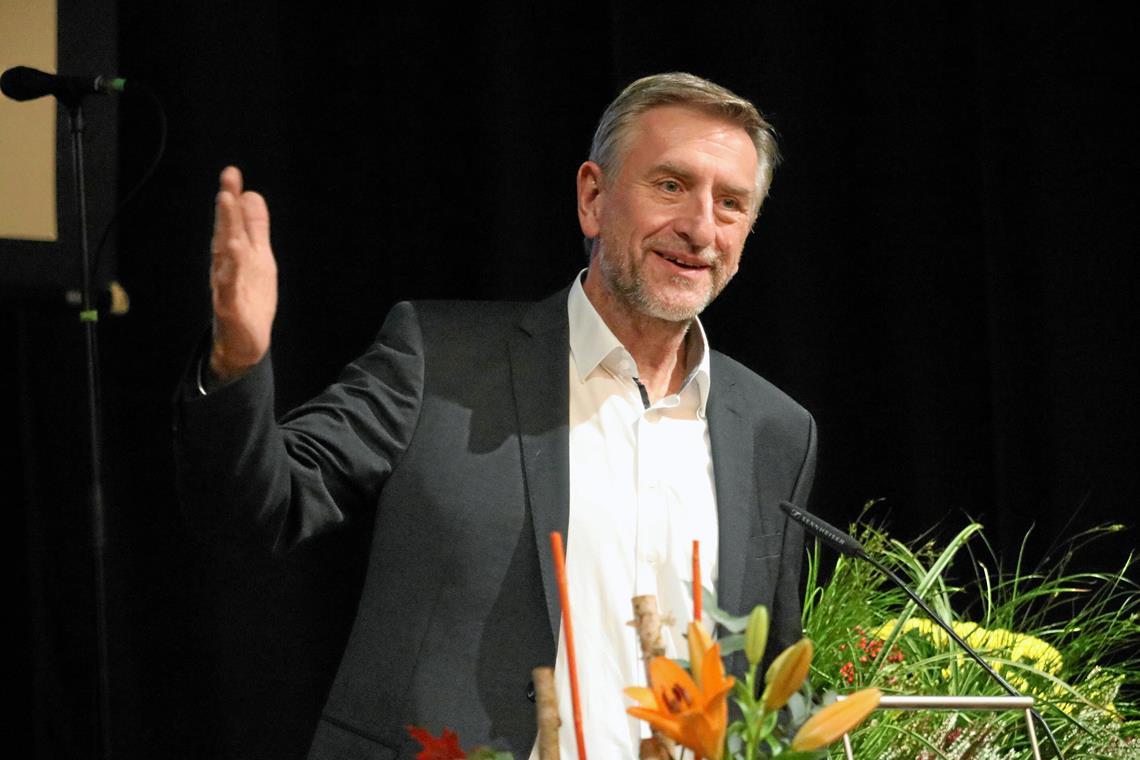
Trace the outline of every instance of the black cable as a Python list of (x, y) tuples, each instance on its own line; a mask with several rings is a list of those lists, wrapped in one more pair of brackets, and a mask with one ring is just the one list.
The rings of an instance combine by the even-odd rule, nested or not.
[(123, 210), (138, 197), (141, 190), (154, 174), (165, 152), (168, 131), (166, 114), (161, 102), (150, 87), (132, 80), (126, 94), (137, 93), (144, 96), (153, 103), (159, 122), (159, 141), (152, 159), (139, 180), (120, 202), (104, 228), (92, 258), (92, 272), (98, 272), (101, 254), (112, 229), (119, 219)]

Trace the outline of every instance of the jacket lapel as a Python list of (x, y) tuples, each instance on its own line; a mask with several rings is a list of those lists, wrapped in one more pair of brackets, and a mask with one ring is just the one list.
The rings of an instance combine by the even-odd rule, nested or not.
[(717, 594), (719, 607), (733, 614), (741, 614), (739, 607), (742, 596), (748, 540), (753, 528), (750, 518), (756, 499), (753, 481), (755, 455), (751, 430), (740, 410), (735, 384), (726, 378), (727, 373), (714, 352), (712, 359), (711, 377), (712, 383), (707, 406), (707, 411), (717, 499), (719, 544)]
[(558, 531), (565, 537), (568, 526), (569, 502), (568, 374), (569, 370), (569, 345), (566, 303), (568, 291), (564, 290), (532, 306), (509, 341), (510, 366), (527, 496), (533, 525), (549, 619), (553, 636), (557, 642), (561, 611), (549, 537), (550, 532)]

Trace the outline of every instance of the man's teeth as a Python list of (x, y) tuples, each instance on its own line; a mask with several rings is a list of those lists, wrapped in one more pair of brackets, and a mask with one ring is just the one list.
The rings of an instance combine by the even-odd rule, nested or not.
[(659, 254), (664, 258), (682, 267), (687, 268), (703, 268), (703, 266), (690, 264), (668, 255), (664, 254)]

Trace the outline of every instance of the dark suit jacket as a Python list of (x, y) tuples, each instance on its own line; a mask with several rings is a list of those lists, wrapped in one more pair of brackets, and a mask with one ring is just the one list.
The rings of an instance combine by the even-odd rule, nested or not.
[[(280, 551), (344, 521), (353, 510), (377, 509), (370, 559), (356, 620), (311, 749), (310, 758), (412, 758), (419, 746), (404, 733), (407, 724), (456, 729), (465, 747), (488, 742), (525, 757), (534, 741), (535, 719), (527, 691), (532, 667), (553, 664), (561, 614), (547, 535), (567, 529), (569, 496), (567, 293), (563, 291), (538, 304), (430, 302), (395, 306), (371, 349), (345, 369), (337, 383), (278, 423), (274, 423), (272, 371), (268, 358), (245, 378), (204, 398), (186, 383), (176, 402), (176, 442), (180, 487), (189, 511), (205, 521), (240, 519), (258, 527)], [(777, 504), (784, 499), (804, 504), (811, 486), (815, 460), (815, 425), (809, 414), (764, 379), (713, 351), (708, 412), (719, 515), (719, 604), (739, 614), (762, 602), (773, 612), (772, 648), (798, 639), (802, 533), (787, 524)]]

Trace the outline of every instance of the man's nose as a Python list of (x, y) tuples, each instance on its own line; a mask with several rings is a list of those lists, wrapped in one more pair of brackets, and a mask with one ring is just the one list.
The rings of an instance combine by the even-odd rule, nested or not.
[(694, 250), (702, 250), (711, 246), (715, 240), (716, 222), (714, 214), (714, 203), (712, 197), (699, 193), (692, 193), (686, 200), (674, 223), (674, 229)]

